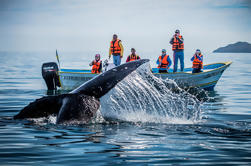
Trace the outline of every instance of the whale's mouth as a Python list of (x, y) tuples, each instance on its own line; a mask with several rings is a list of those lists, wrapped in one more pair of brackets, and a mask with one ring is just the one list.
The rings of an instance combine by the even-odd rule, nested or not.
[(152, 75), (147, 62), (141, 66), (135, 71), (130, 74), (122, 81), (115, 86), (111, 91), (101, 98), (101, 111), (102, 115), (106, 120), (125, 121), (133, 122), (154, 123), (172, 123), (185, 124), (197, 123), (201, 121), (202, 117), (202, 112), (201, 103), (196, 97), (181, 89), (177, 85), (174, 81), (170, 80), (163, 80)]

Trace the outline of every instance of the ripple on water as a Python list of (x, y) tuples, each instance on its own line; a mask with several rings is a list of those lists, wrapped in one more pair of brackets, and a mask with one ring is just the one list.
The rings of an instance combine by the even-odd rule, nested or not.
[[(177, 95), (167, 90), (165, 91), (173, 101), (167, 104), (174, 104), (174, 111), (169, 119), (159, 115), (147, 116), (146, 112), (135, 114), (129, 112), (139, 107), (151, 110), (157, 110), (151, 104), (152, 100), (147, 98), (160, 94), (148, 95), (152, 89), (150, 85), (139, 80), (140, 76), (134, 75), (137, 82), (133, 82), (132, 78), (128, 78), (129, 82), (119, 86), (114, 92), (121, 92), (121, 96), (113, 96), (106, 102), (115, 103), (112, 108), (119, 108), (122, 114), (127, 122), (100, 122), (87, 125), (55, 125), (55, 117), (35, 121), (19, 120), (12, 120), (11, 117), (30, 102), (46, 94), (46, 89), (40, 74), (41, 63), (49, 59), (55, 61), (53, 54), (1, 54), (0, 59), (1, 70), (0, 75), (0, 157), (1, 165), (74, 165), (78, 164), (105, 165), (175, 165), (250, 165), (251, 124), (250, 109), (251, 98), (250, 83), (250, 54), (210, 54), (206, 61), (225, 61), (229, 59), (235, 62), (224, 72), (215, 89), (209, 96), (210, 98), (200, 100), (200, 108), (203, 114), (200, 121), (186, 121), (189, 114), (178, 114), (178, 110), (184, 110), (183, 106), (189, 103), (180, 103)], [(138, 95), (133, 91), (129, 91), (125, 86), (131, 86), (130, 83), (137, 83), (129, 89), (138, 88), (143, 95), (137, 102), (132, 96)], [(88, 64), (86, 55), (83, 60), (73, 64), (81, 65)], [(70, 67), (72, 63), (69, 57), (66, 62)], [(136, 107), (130, 108), (130, 104), (139, 103)], [(144, 105), (140, 105), (139, 101), (149, 101)], [(106, 112), (117, 111), (110, 108)], [(29, 57), (29, 65), (27, 65), (27, 57)], [(116, 102), (122, 107), (116, 107)], [(161, 108), (168, 106), (160, 104)], [(13, 58), (17, 59), (13, 65)], [(129, 96), (124, 93), (129, 92)], [(172, 123), (162, 123), (167, 121)], [(122, 103), (125, 99), (127, 102)]]

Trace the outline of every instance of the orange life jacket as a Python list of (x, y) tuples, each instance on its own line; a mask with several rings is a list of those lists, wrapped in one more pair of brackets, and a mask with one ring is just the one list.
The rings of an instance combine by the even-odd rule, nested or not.
[[(200, 68), (203, 69), (203, 61), (199, 60), (195, 54), (194, 56), (193, 64), (192, 68), (198, 68), (196, 69)], [(204, 55), (200, 54), (199, 53), (199, 57), (202, 57)]]
[[(178, 50), (176, 49), (183, 50), (184, 50), (184, 43), (180, 44), (178, 39), (175, 37), (174, 38), (172, 48), (172, 50)], [(182, 37), (183, 36), (179, 35), (179, 38), (182, 39)]]
[(101, 60), (97, 61), (95, 60), (94, 59), (92, 68), (91, 72), (94, 73), (100, 73), (99, 68), (100, 70)]
[(134, 61), (139, 59), (139, 57), (140, 56), (136, 55), (135, 56), (131, 54), (130, 57), (130, 58), (129, 62)]
[(169, 63), (167, 60), (169, 55), (165, 55), (162, 60), (162, 56), (159, 56), (159, 63), (158, 68), (168, 68), (166, 67), (170, 64)]
[(113, 41), (110, 42), (110, 46), (111, 52), (112, 54), (117, 53), (121, 53), (121, 49), (119, 45), (119, 42), (122, 40), (117, 39), (115, 42)]

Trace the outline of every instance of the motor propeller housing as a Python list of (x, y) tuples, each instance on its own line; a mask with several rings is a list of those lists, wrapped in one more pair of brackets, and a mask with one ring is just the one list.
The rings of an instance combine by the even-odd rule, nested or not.
[(49, 63), (44, 63), (42, 66), (42, 75), (44, 80), (45, 80), (48, 90), (57, 90), (57, 87), (61, 87), (59, 79), (59, 77), (58, 73), (59, 69), (57, 63), (53, 62), (47, 62)]

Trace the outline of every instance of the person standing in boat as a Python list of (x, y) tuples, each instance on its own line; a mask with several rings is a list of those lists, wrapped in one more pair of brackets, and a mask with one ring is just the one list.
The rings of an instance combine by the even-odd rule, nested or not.
[(131, 53), (127, 58), (126, 62), (135, 61), (135, 60), (139, 60), (140, 58), (136, 53), (136, 52), (135, 48), (131, 48)]
[(164, 49), (162, 49), (162, 55), (158, 58), (156, 63), (158, 64), (159, 73), (167, 73), (170, 66), (171, 66), (172, 62), (169, 56), (169, 55), (166, 54), (166, 50)]
[(92, 66), (92, 68), (91, 72), (94, 73), (101, 73), (102, 69), (102, 61), (100, 59), (100, 54), (96, 54), (95, 56), (95, 60), (94, 60), (88, 65)]
[(113, 36), (113, 40), (110, 42), (109, 57), (110, 60), (112, 54), (113, 56), (113, 63), (116, 65), (114, 66), (119, 66), (121, 63), (121, 58), (123, 57), (123, 53), (124, 49), (122, 44), (121, 41), (121, 39), (120, 41), (115, 33)]
[(184, 40), (182, 36), (180, 34), (180, 30), (177, 29), (175, 32), (175, 34), (170, 41), (171, 46), (172, 44), (173, 55), (174, 67), (173, 72), (177, 72), (178, 64), (178, 59), (180, 60), (180, 64), (181, 72), (183, 72), (184, 68)]
[(198, 48), (195, 53), (191, 59), (192, 63), (193, 61), (193, 67), (192, 65), (193, 70), (192, 73), (198, 73), (203, 71), (200, 69), (203, 69), (203, 55), (202, 55), (200, 50)]

